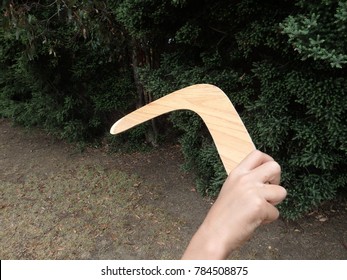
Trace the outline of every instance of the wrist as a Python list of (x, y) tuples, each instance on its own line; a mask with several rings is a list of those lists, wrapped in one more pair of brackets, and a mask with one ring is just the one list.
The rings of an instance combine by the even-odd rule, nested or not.
[(230, 252), (228, 244), (223, 239), (217, 232), (215, 232), (214, 228), (208, 225), (204, 222), (199, 228), (191, 240), (182, 258), (183, 259), (213, 259), (220, 260), (225, 259), (229, 256)]

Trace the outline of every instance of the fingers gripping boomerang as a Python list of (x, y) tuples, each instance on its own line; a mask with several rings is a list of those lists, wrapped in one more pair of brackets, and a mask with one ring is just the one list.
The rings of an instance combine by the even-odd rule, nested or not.
[(110, 130), (111, 134), (118, 134), (144, 122), (166, 113), (177, 110), (191, 110), (198, 114), (204, 121), (213, 139), (225, 169), (228, 174), (251, 152), (255, 149), (253, 142), (236, 110), (228, 98), (222, 90), (215, 86), (207, 84), (196, 84), (171, 93), (140, 108), (134, 111), (117, 121)]

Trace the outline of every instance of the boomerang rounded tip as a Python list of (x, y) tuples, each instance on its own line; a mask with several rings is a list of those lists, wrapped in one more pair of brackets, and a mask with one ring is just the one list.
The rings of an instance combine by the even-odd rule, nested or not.
[(122, 121), (122, 119), (119, 119), (119, 120), (115, 122), (112, 126), (110, 130), (110, 133), (114, 135), (120, 133), (124, 131), (120, 129)]

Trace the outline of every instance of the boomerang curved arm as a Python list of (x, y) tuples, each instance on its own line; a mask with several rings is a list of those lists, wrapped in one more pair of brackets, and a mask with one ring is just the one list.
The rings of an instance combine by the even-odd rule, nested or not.
[(255, 147), (240, 117), (229, 99), (222, 90), (215, 86), (207, 84), (198, 84), (173, 92), (134, 111), (117, 121), (111, 128), (111, 134), (117, 134), (129, 129), (144, 122), (166, 113), (176, 110), (191, 110), (198, 114), (204, 121), (212, 137), (227, 174), (247, 156)]

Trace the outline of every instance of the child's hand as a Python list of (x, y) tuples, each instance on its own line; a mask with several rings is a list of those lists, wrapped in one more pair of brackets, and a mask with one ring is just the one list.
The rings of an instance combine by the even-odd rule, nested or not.
[(204, 221), (192, 239), (182, 259), (223, 259), (227, 258), (231, 251), (239, 247), (250, 238), (256, 228), (262, 224), (278, 219), (279, 213), (275, 206), (283, 200), (286, 196), (286, 191), (283, 187), (279, 186), (281, 169), (278, 163), (266, 154), (256, 150), (246, 157), (231, 173), (225, 182), (216, 201), (208, 213)]

